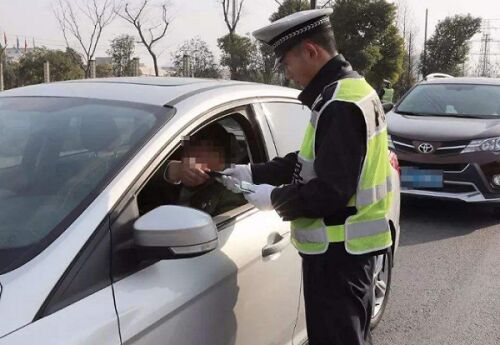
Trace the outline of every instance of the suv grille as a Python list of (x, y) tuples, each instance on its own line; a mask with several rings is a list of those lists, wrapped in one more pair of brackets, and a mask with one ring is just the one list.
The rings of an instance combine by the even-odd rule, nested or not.
[[(446, 141), (442, 142), (434, 141), (429, 141), (429, 143), (436, 147), (436, 151), (432, 154), (438, 155), (445, 154), (458, 154), (468, 145), (470, 141), (466, 140), (461, 140), (459, 141)], [(420, 153), (417, 148), (418, 146), (415, 140), (400, 137), (391, 135), (392, 140), (396, 149), (403, 152)], [(421, 141), (417, 141), (420, 143)]]

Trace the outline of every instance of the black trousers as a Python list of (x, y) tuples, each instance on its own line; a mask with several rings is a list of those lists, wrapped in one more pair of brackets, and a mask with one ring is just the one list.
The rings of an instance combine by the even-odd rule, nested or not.
[(302, 259), (304, 286), (304, 293), (307, 329), (309, 345), (372, 345), (372, 340), (370, 329), (370, 323), (373, 301), (373, 278), (375, 259), (374, 255), (351, 255), (346, 252), (343, 243), (331, 243), (326, 253), (318, 255), (309, 255), (301, 254)]

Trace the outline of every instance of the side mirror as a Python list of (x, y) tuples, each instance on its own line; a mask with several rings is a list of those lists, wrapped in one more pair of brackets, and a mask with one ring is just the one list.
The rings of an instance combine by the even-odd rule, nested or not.
[(394, 108), (394, 104), (389, 102), (387, 103), (382, 103), (382, 105), (383, 109), (386, 114)]
[(166, 206), (161, 206), (147, 213), (134, 222), (134, 242), (139, 251), (139, 255), (144, 259), (170, 259), (184, 257), (192, 257), (199, 256), (214, 250), (218, 245), (218, 238), (217, 229), (210, 215), (192, 208), (170, 205)]

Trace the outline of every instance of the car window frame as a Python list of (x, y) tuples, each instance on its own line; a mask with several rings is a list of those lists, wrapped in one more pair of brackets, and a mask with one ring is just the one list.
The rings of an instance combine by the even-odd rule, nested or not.
[[(174, 153), (181, 143), (180, 138), (194, 132), (211, 123), (233, 114), (244, 112), (243, 116), (249, 123), (254, 137), (257, 141), (261, 156), (261, 160), (265, 162), (270, 158), (267, 150), (264, 133), (258, 118), (260, 114), (256, 112), (252, 104), (258, 101), (255, 97), (225, 103), (204, 112), (190, 121), (181, 128), (169, 139), (144, 168), (135, 180), (122, 195), (110, 212), (110, 226), (112, 241), (112, 257), (119, 255), (118, 251), (127, 250), (127, 243), (133, 251), (133, 238), (126, 233), (131, 231), (132, 224), (139, 216), (137, 196), (169, 156)], [(241, 219), (258, 211), (252, 204), (246, 204), (212, 218), (219, 232)], [(112, 267), (112, 282), (117, 282), (158, 262), (160, 260), (151, 260), (139, 263), (130, 269), (123, 270), (119, 267)], [(248, 141), (248, 136), (244, 127), (243, 129)], [(112, 261), (119, 261), (114, 259)]]
[(259, 148), (262, 152), (264, 161), (269, 160), (269, 153), (266, 148), (263, 130), (257, 118), (260, 114), (255, 109), (252, 105), (259, 102), (262, 98), (253, 97), (252, 98), (237, 100), (225, 103), (204, 112), (200, 115), (190, 121), (181, 128), (172, 136), (154, 156), (137, 177), (133, 183), (127, 188), (110, 212), (110, 220), (112, 224), (116, 221), (120, 214), (127, 206), (132, 199), (136, 198), (144, 186), (154, 174), (161, 165), (179, 146), (180, 142), (177, 138), (181, 138), (184, 135), (209, 124), (211, 122), (219, 120), (228, 115), (236, 113), (235, 109), (243, 107), (247, 109), (248, 116), (247, 120), (258, 133), (254, 133), (260, 140), (261, 148)]

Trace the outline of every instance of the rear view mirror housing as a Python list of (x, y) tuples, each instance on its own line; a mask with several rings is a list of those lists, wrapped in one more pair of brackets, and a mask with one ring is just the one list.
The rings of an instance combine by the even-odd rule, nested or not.
[(170, 259), (200, 256), (216, 249), (218, 245), (218, 238), (217, 229), (210, 215), (195, 209), (179, 206), (170, 205), (166, 206), (161, 206), (145, 214), (134, 222), (134, 242), (142, 259)]

